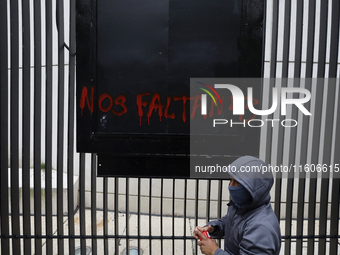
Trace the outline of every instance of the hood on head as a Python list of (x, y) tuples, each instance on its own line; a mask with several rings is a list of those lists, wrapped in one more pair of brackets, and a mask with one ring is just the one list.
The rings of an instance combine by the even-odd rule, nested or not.
[(274, 181), (272, 173), (268, 171), (268, 164), (261, 160), (257, 158), (250, 156), (242, 156), (230, 164), (230, 168), (229, 175), (233, 178), (246, 188), (252, 197), (252, 202), (247, 206), (241, 209), (247, 209), (256, 208), (271, 201), (269, 193), (272, 187)]

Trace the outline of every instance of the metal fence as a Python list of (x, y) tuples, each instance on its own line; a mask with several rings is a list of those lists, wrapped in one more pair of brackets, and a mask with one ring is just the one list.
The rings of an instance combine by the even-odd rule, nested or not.
[[(1, 254), (74, 254), (78, 245), (84, 255), (88, 246), (92, 247), (92, 254), (119, 254), (130, 247), (143, 248), (145, 254), (198, 254), (199, 252), (191, 235), (191, 227), (222, 216), (226, 212), (227, 190), (228, 180), (192, 180), (140, 178), (96, 178), (96, 155), (75, 153), (75, 25), (76, 1), (20, 1), (0, 1), (1, 147), (1, 210)], [(268, 77), (298, 77), (338, 78), (339, 40), (339, 0), (286, 0), (282, 1), (267, 1), (266, 36), (264, 67), (264, 75)], [(277, 217), (281, 220), (283, 244), (282, 253), (311, 254), (339, 254), (339, 178), (283, 178), (277, 177), (272, 194), (272, 201)], [(321, 107), (314, 107), (312, 121), (298, 114), (297, 109), (289, 113), (295, 118), (299, 118), (301, 124), (298, 129), (287, 132), (282, 128), (262, 130), (261, 157), (273, 165), (292, 163), (303, 164), (336, 163), (340, 154), (340, 139), (336, 129), (340, 126), (339, 107), (339, 83), (327, 90), (325, 86), (306, 84), (320, 102), (324, 95), (335, 95)], [(265, 95), (263, 101), (264, 107), (269, 105), (269, 96)], [(276, 84), (267, 84), (265, 91), (269, 91)], [(325, 132), (325, 126), (332, 127), (332, 132)]]
[[(271, 17), (267, 17), (271, 31), (266, 33), (272, 38), (267, 40), (265, 65), (268, 77), (318, 78), (315, 85), (311, 80), (303, 86), (309, 90), (316, 96), (315, 102), (326, 102), (322, 104), (306, 106), (313, 108), (313, 117), (311, 121), (305, 116), (298, 116), (298, 109), (292, 110), (291, 115), (292, 119), (299, 118), (301, 124), (299, 129), (291, 129), (289, 134), (283, 128), (273, 129), (269, 128), (262, 133), (265, 141), (263, 147), (265, 152), (263, 158), (275, 165), (298, 163), (295, 165), (314, 164), (324, 163), (329, 164), (339, 161), (338, 156), (340, 152), (339, 143), (340, 139), (339, 134), (336, 130), (339, 125), (339, 88), (338, 79), (333, 79), (333, 86), (324, 86), (322, 78), (339, 78), (339, 1), (329, 1), (325, 0), (295, 1), (288, 0), (284, 1), (268, 1)], [(283, 211), (285, 220), (284, 234), (286, 238), (284, 248), (285, 254), (289, 254), (292, 248), (291, 239), (296, 240), (296, 254), (301, 254), (303, 242), (307, 240), (307, 254), (325, 254), (328, 241), (327, 254), (338, 254), (339, 230), (339, 178), (306, 178), (302, 173), (298, 179), (291, 178), (285, 179), (277, 177), (275, 187), (275, 212), (279, 219)], [(293, 210), (297, 223), (296, 232), (292, 233)], [(285, 204), (279, 203), (285, 194)], [(316, 221), (318, 221), (319, 227), (318, 233), (316, 233)], [(291, 86), (299, 87), (304, 85), (296, 83)], [(318, 251), (315, 245), (318, 241)], [(269, 83), (268, 88), (274, 85)], [(284, 204), (285, 210), (281, 210)], [(280, 119), (279, 116), (272, 117)], [(308, 206), (304, 206), (307, 201)]]

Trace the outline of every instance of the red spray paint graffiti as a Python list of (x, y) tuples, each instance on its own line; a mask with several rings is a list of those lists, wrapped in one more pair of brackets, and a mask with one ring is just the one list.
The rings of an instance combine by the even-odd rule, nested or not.
[[(162, 102), (160, 93), (154, 93), (151, 98), (151, 100), (147, 100), (147, 96), (150, 96), (150, 92), (137, 94), (136, 99), (137, 111), (139, 118), (139, 125), (142, 126), (142, 118), (144, 114), (143, 107), (148, 108), (147, 113), (148, 123), (150, 126), (150, 119), (153, 113), (155, 113), (159, 116), (159, 120), (162, 121), (162, 117), (172, 119), (176, 118), (175, 112), (169, 113), (170, 105), (175, 104), (177, 111), (180, 103), (182, 106), (182, 112), (181, 116), (184, 124), (187, 119), (187, 104), (189, 101), (193, 101), (190, 118), (194, 119), (196, 115), (196, 111), (201, 107), (201, 93), (191, 97), (185, 95), (172, 97), (168, 96), (166, 98), (166, 103), (165, 108)], [(122, 116), (128, 112), (128, 108), (126, 104), (127, 98), (125, 95), (120, 95), (114, 98), (108, 93), (102, 93), (98, 99), (98, 106), (99, 110), (106, 113), (110, 111), (117, 116)], [(79, 105), (81, 110), (81, 114), (83, 117), (83, 111), (86, 105), (90, 111), (91, 117), (94, 110), (94, 87), (91, 87), (91, 94), (89, 97), (88, 88), (83, 86)], [(214, 116), (214, 112), (215, 106), (212, 100), (209, 115), (210, 118)], [(222, 106), (217, 106), (217, 114), (221, 115), (223, 110)], [(233, 109), (233, 97), (227, 110), (232, 111)], [(253, 104), (255, 105), (259, 104), (259, 100), (253, 98)], [(238, 120), (242, 121), (245, 116), (240, 115)], [(251, 119), (246, 119), (246, 122), (257, 117), (254, 114)], [(225, 97), (221, 97), (222, 103)], [(203, 116), (205, 119), (209, 116), (205, 115)], [(248, 105), (246, 105), (246, 109), (248, 109)]]

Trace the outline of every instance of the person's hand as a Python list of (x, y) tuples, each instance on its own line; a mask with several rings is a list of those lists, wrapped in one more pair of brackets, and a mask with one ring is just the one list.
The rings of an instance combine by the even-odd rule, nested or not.
[(198, 241), (197, 244), (200, 248), (201, 252), (206, 255), (214, 255), (215, 251), (219, 248), (217, 244), (215, 239), (210, 239), (205, 236), (197, 229), (194, 230), (195, 234), (202, 239), (202, 241)]
[(212, 226), (208, 225), (209, 226), (202, 227), (196, 226), (194, 232), (193, 231), (193, 236), (195, 239), (199, 239), (198, 235), (196, 234), (196, 230), (200, 231), (198, 232), (202, 232), (207, 231), (210, 235), (214, 230), (214, 228)]

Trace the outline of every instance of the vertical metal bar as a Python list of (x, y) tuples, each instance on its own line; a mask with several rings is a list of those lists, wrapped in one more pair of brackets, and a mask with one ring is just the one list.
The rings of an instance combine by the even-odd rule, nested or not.
[[(298, 195), (297, 228), (297, 236), (301, 237), (303, 236), (304, 220), (304, 211), (305, 197), (306, 175), (304, 171), (299, 173), (299, 188)], [(301, 139), (301, 148), (307, 148), (301, 151), (300, 158), (300, 164), (303, 168), (307, 162), (307, 156), (308, 136), (308, 132), (302, 132)], [(303, 242), (302, 238), (298, 238), (296, 245), (296, 254), (301, 255), (302, 253), (302, 248)], [(302, 125), (302, 130), (309, 130), (309, 117), (304, 115), (303, 114)], [(306, 79), (305, 84), (305, 88), (309, 91), (311, 91), (311, 79)], [(310, 107), (310, 101), (305, 104), (305, 105), (308, 110)]]
[[(310, 190), (308, 210), (308, 236), (315, 237), (315, 218), (316, 200), (317, 178), (317, 174), (312, 171), (310, 179)], [(322, 110), (321, 107), (315, 107), (314, 120), (313, 128), (314, 127), (313, 135), (311, 164), (317, 165), (319, 151), (319, 147), (321, 119), (321, 114)], [(314, 254), (314, 238), (308, 239), (308, 243), (307, 254)], [(322, 102), (323, 88), (319, 85), (317, 86), (316, 97), (317, 97), (316, 102)]]
[(45, 133), (46, 137), (45, 152), (46, 150), (45, 159), (45, 211), (46, 229), (46, 254), (53, 254), (53, 243), (52, 236), (53, 232), (52, 225), (52, 39), (52, 1), (46, 0), (45, 3), (46, 12), (45, 10), (46, 22), (46, 129)]
[(315, 10), (316, 0), (311, 0), (309, 1), (308, 14), (308, 23), (307, 21), (308, 26), (307, 35), (307, 47), (306, 66), (306, 78), (310, 78), (312, 77), (313, 69), (314, 47), (314, 43), (315, 25)]
[(97, 240), (95, 237), (97, 234), (97, 216), (96, 212), (97, 204), (96, 195), (97, 193), (96, 188), (97, 190), (96, 183), (96, 168), (97, 164), (96, 159), (96, 154), (94, 153), (92, 154), (91, 167), (91, 222), (92, 242), (92, 251), (93, 255), (97, 255)]
[(331, 55), (330, 53), (329, 72), (329, 78), (336, 78), (337, 76), (338, 63), (337, 62), (339, 50), (338, 46), (339, 40), (339, 20), (340, 4), (338, 0), (332, 0), (332, 4), (331, 23), (331, 28), (330, 49)]
[[(160, 208), (161, 213), (159, 214), (161, 214), (160, 221), (161, 243), (161, 254), (163, 254), (163, 178), (161, 178), (161, 187)], [(139, 210), (138, 211), (139, 213)]]
[[(307, 78), (305, 84), (305, 88), (311, 92), (311, 81), (313, 70), (314, 44), (315, 22), (315, 0), (310, 0), (308, 8), (308, 16), (307, 43), (306, 66), (306, 70), (305, 77)], [(304, 171), (300, 173), (299, 180), (298, 211), (297, 218), (297, 236), (303, 236), (303, 219), (304, 215), (305, 191), (305, 181), (306, 183), (305, 175)], [(302, 132), (301, 144), (301, 148), (307, 148), (308, 144), (308, 132)], [(307, 149), (301, 151), (300, 159), (300, 163), (303, 167), (307, 162)], [(307, 116), (303, 116), (302, 130), (309, 130), (309, 119)], [(297, 247), (297, 254), (302, 254), (302, 239), (298, 239), (296, 249)], [(310, 108), (310, 102), (309, 101), (305, 107)], [(309, 207), (308, 212), (314, 208)], [(314, 223), (308, 223), (313, 225)], [(312, 244), (313, 240), (310, 241)], [(314, 189), (316, 188), (314, 185)]]
[(64, 253), (64, 239), (59, 237), (64, 236), (63, 221), (63, 179), (64, 159), (63, 155), (64, 145), (64, 93), (65, 90), (64, 85), (64, 23), (64, 9), (63, 0), (57, 0), (57, 17), (58, 39), (58, 118), (57, 141), (57, 221), (58, 243), (58, 254), (63, 255)]
[(272, 78), (276, 77), (277, 61), (277, 50), (278, 34), (278, 30), (279, 14), (278, 16), (279, 1), (273, 1), (273, 13), (272, 30), (272, 34), (271, 53), (271, 58), (270, 77)]
[[(317, 178), (317, 174), (315, 173), (311, 173), (310, 186), (309, 206), (308, 209), (308, 236), (315, 236), (315, 216), (316, 200)], [(311, 164), (316, 165), (318, 160), (319, 150), (320, 131), (321, 127), (321, 119), (322, 107), (316, 107), (314, 115), (314, 123), (313, 127), (314, 127), (313, 135)], [(322, 102), (323, 94), (323, 87), (319, 83), (316, 90), (316, 98), (315, 102)], [(314, 254), (314, 241), (312, 238), (308, 240), (308, 246), (307, 250), (308, 254)]]
[[(218, 194), (217, 211), (217, 218), (220, 219), (221, 217), (222, 204), (223, 184), (222, 180), (218, 180)], [(221, 248), (221, 239), (218, 239), (218, 244)], [(230, 178), (229, 179), (230, 181)]]
[[(282, 86), (287, 86), (288, 71), (289, 61), (290, 27), (291, 4), (291, 0), (285, 0), (284, 27), (284, 35), (283, 50), (282, 77), (284, 78), (282, 82)], [(275, 202), (275, 213), (278, 219), (280, 219), (281, 207), (281, 199), (282, 177), (282, 173), (278, 172), (276, 177)], [(284, 128), (279, 125), (278, 141), (277, 154), (277, 160), (275, 165), (280, 166), (283, 162), (284, 132)], [(288, 238), (286, 241), (286, 248), (289, 249), (284, 251), (290, 255), (290, 241)]]
[[(290, 47), (289, 49), (290, 39), (290, 28), (291, 6), (291, 2), (292, 1), (288, 0), (285, 9), (284, 41), (283, 58), (283, 73), (281, 77), (288, 78), (289, 60), (289, 55)], [(293, 203), (294, 176), (294, 171), (288, 174), (287, 187), (286, 210), (285, 231), (285, 235), (291, 236), (292, 209)], [(294, 78), (300, 68), (297, 67), (301, 66), (301, 30), (301, 23), (299, 28), (298, 26), (295, 33), (298, 33), (296, 39), (300, 45), (296, 45), (295, 54), (295, 59), (299, 61), (295, 65)], [(297, 131), (296, 128), (292, 128), (290, 134), (289, 157), (289, 163), (294, 165), (295, 161), (296, 136)], [(289, 238), (285, 240), (285, 253), (290, 255), (291, 251), (291, 239)], [(298, 112), (296, 108), (292, 108), (292, 119), (297, 119)], [(295, 79), (294, 81), (294, 86), (299, 86), (299, 84), (295, 84)], [(282, 130), (283, 132), (283, 127), (280, 127)], [(296, 98), (296, 95), (293, 96)]]
[(172, 205), (172, 254), (174, 255), (175, 253), (175, 238), (174, 240), (175, 232), (174, 234), (175, 228), (175, 179), (173, 179), (173, 194), (172, 198), (173, 196)]
[[(319, 49), (318, 61), (317, 78), (324, 78), (325, 70), (326, 45), (327, 37), (327, 24), (328, 4), (328, 0), (321, 0), (321, 4), (320, 11), (321, 14), (320, 19), (320, 26)], [(318, 162), (320, 136), (321, 126), (322, 103), (315, 107), (313, 136), (312, 151), (311, 163), (317, 166)], [(315, 235), (315, 217), (316, 195), (316, 190), (317, 176), (312, 173), (310, 182), (310, 196), (309, 205), (310, 207), (308, 220), (308, 235)], [(322, 102), (323, 96), (323, 80), (317, 79), (317, 85), (316, 98), (315, 102)], [(314, 244), (313, 239), (308, 241), (308, 249), (307, 247), (308, 254), (314, 254)], [(319, 244), (319, 251), (324, 248), (324, 243), (321, 237)]]
[[(149, 233), (150, 237), (152, 237), (152, 178), (150, 178), (149, 181)], [(150, 255), (152, 254), (152, 243), (151, 238), (149, 239)]]
[(42, 239), (38, 237), (42, 235), (42, 220), (41, 216), (42, 212), (41, 203), (42, 198), (41, 185), (41, 100), (42, 96), (41, 89), (42, 84), (41, 71), (42, 60), (41, 55), (41, 1), (34, 1), (34, 68), (34, 224), (35, 234), (36, 238), (34, 239), (35, 243), (35, 255), (42, 255)]
[(125, 191), (126, 195), (126, 251), (130, 250), (129, 249), (129, 237), (128, 239), (129, 233), (129, 187), (130, 179), (128, 178), (126, 178), (126, 193)]
[[(74, 176), (74, 137), (75, 113), (74, 115), (75, 109), (75, 55), (76, 51), (75, 32), (75, 15), (76, 11), (75, 5), (75, 1), (70, 1), (70, 19), (69, 60), (69, 96), (68, 107), (69, 111), (68, 116), (68, 137), (67, 148), (68, 152), (67, 165), (67, 172), (68, 201), (68, 215), (69, 253), (74, 255), (75, 249), (75, 239), (71, 237), (75, 235), (74, 216), (74, 184), (73, 180)], [(96, 254), (94, 247), (92, 250), (93, 254)]]
[[(336, 79), (334, 79), (337, 74), (337, 59), (338, 53), (339, 31), (339, 1), (332, 1), (332, 14), (331, 27), (332, 31), (331, 36), (330, 54), (329, 75), (330, 78), (328, 86), (328, 98), (327, 102), (325, 126), (328, 127), (333, 127), (333, 109), (335, 109)], [(329, 171), (323, 175), (321, 190), (320, 213), (320, 222), (319, 235), (326, 235), (327, 231), (327, 218), (328, 200), (329, 178)], [(331, 163), (332, 132), (326, 132), (324, 140), (323, 160), (323, 164), (330, 165)], [(326, 239), (321, 239), (319, 243), (319, 254), (325, 253), (326, 247)], [(336, 194), (331, 196), (336, 199)], [(337, 185), (337, 181), (333, 184)], [(338, 198), (337, 203), (336, 201), (337, 205), (339, 200)], [(333, 211), (336, 210), (332, 208)], [(334, 203), (334, 200), (331, 201)], [(334, 243), (333, 248), (334, 250)]]
[(186, 218), (187, 201), (187, 179), (185, 179), (184, 182), (184, 206), (183, 210), (184, 210), (183, 214), (184, 222), (183, 224), (184, 228), (183, 232), (184, 238), (184, 244), (183, 246), (184, 250), (184, 254), (186, 254), (186, 239), (187, 241), (186, 230), (187, 226), (186, 224), (186, 220), (187, 216)]
[(22, 117), (23, 129), (22, 133), (23, 137), (22, 146), (22, 201), (23, 223), (24, 245), (24, 254), (31, 254), (31, 239), (26, 237), (31, 235), (30, 201), (30, 130), (31, 132), (30, 117), (31, 104), (30, 95), (31, 90), (30, 87), (30, 19), (30, 10), (29, 1), (22, 1), (22, 23), (23, 45), (23, 81), (22, 86), (23, 90)]
[[(198, 200), (199, 196), (199, 181), (197, 178), (195, 181), (196, 185), (195, 194), (195, 226), (198, 226), (198, 208), (199, 198)], [(198, 253), (198, 248), (196, 244), (195, 249), (195, 254), (197, 255)]]
[(320, 32), (319, 41), (318, 62), (317, 77), (320, 78), (324, 78), (325, 76), (326, 53), (327, 43), (327, 37), (328, 17), (328, 0), (320, 0), (321, 4), (320, 11), (321, 15), (320, 20)]
[(80, 228), (80, 242), (81, 254), (84, 255), (86, 254), (86, 239), (83, 237), (86, 235), (86, 231), (85, 218), (86, 217), (85, 212), (85, 153), (80, 153), (80, 157), (79, 186), (79, 208)]
[[(278, 17), (279, 19), (278, 10), (278, 5), (279, 1), (273, 1), (273, 10), (272, 33), (271, 53), (270, 68), (270, 78), (275, 78), (276, 74), (277, 62), (277, 52), (278, 30)], [(265, 161), (269, 163), (270, 163), (271, 158), (272, 144), (272, 129), (268, 127), (266, 135), (266, 148)], [(273, 86), (272, 81), (275, 81), (271, 79), (270, 84), (269, 91), (271, 91)], [(271, 102), (270, 100), (269, 105)]]
[[(339, 226), (339, 204), (340, 184), (340, 180), (338, 175), (337, 177), (333, 179), (332, 189), (331, 212), (330, 234), (330, 235), (334, 237), (330, 239), (330, 245), (329, 254), (339, 254), (338, 246), (338, 242), (339, 240), (337, 237), (339, 234), (338, 230)], [(338, 155), (340, 154), (336, 154), (334, 155)]]
[[(104, 242), (104, 255), (108, 255), (108, 241), (107, 237), (108, 233), (108, 179), (109, 178), (105, 177), (103, 179), (103, 220), (104, 224), (103, 224)], [(115, 212), (116, 214), (116, 211)]]
[[(294, 74), (294, 87), (301, 87), (301, 79), (296, 80), (301, 77), (301, 69), (302, 47), (302, 37), (303, 15), (303, 11), (304, 1), (297, 1), (296, 24), (296, 32), (295, 36), (296, 40), (295, 49)], [(294, 172), (288, 181), (288, 188), (286, 214), (289, 218), (289, 225), (286, 218), (286, 224), (285, 235), (291, 235), (292, 206), (294, 201), (293, 202), (293, 198), (294, 178)], [(297, 130), (292, 128), (291, 133), (289, 153), (289, 164), (295, 164), (296, 160), (295, 157), (297, 142)], [(292, 119), (298, 119), (298, 112), (297, 108), (292, 108)], [(297, 239), (296, 252), (301, 248), (302, 253), (302, 237), (301, 239)], [(286, 243), (285, 250), (290, 252), (291, 248), (291, 242)], [(298, 190), (304, 195), (304, 189), (300, 191), (300, 185)], [(300, 206), (303, 212), (304, 202)], [(300, 229), (301, 225), (298, 225), (297, 231), (301, 230)], [(302, 184), (303, 189), (305, 184)], [(303, 223), (303, 217), (301, 220)], [(301, 183), (299, 179), (299, 184)], [(299, 244), (301, 246), (298, 248)]]
[[(138, 246), (137, 244), (138, 248), (138, 252), (140, 249), (140, 240), (141, 232), (140, 234), (141, 224), (141, 218), (140, 216), (141, 206), (140, 196), (141, 192), (141, 180), (142, 179), (138, 178)], [(162, 226), (161, 227), (162, 229)]]
[[(338, 45), (339, 41), (339, 13), (340, 5), (338, 0), (332, 0), (332, 10), (331, 33), (331, 41), (330, 52), (333, 52), (330, 55), (329, 72), (329, 76), (331, 79), (337, 77), (337, 71), (338, 67), (337, 58), (339, 51)], [(339, 204), (340, 184), (339, 173), (334, 173), (333, 176), (331, 204), (331, 211), (330, 236), (338, 236), (339, 220)], [(330, 238), (330, 254), (338, 254), (338, 238)], [(340, 90), (338, 87), (337, 117), (336, 124), (336, 128), (340, 128), (340, 119), (339, 115), (340, 111), (340, 99), (339, 95)], [(338, 155), (340, 154), (340, 137), (337, 132), (335, 139), (335, 146), (334, 155)], [(334, 167), (339, 161), (336, 156), (334, 158)]]
[[(320, 210), (320, 220), (319, 235), (326, 236), (327, 232), (327, 219), (328, 203), (329, 181), (330, 174), (329, 171), (322, 173), (321, 187)], [(332, 78), (328, 80), (328, 86), (327, 97), (326, 110), (325, 127), (333, 127), (335, 105), (336, 85), (336, 78)], [(332, 142), (332, 138), (333, 132), (325, 132), (324, 140), (323, 157), (322, 165), (331, 166)], [(338, 31), (331, 35), (331, 46), (330, 51), (338, 57), (338, 49), (339, 27), (338, 25), (335, 25), (335, 29)], [(326, 238), (321, 238), (319, 242), (319, 254), (324, 254), (326, 251)], [(328, 74), (336, 76), (336, 72), (337, 68), (328, 71), (333, 72)], [(332, 64), (336, 66), (336, 59), (332, 56)], [(339, 2), (338, 5), (338, 9), (337, 17), (339, 20)], [(339, 24), (338, 21), (335, 21), (336, 24)]]
[[(287, 192), (286, 209), (285, 230), (285, 235), (287, 236), (291, 236), (292, 214), (293, 200), (294, 178), (294, 173), (293, 171), (289, 173), (288, 174)], [(291, 129), (291, 133), (289, 151), (289, 164), (294, 164), (295, 162), (296, 135), (297, 135), (296, 129)], [(291, 239), (286, 239), (285, 242), (285, 252), (286, 254), (290, 254), (291, 250)], [(292, 119), (297, 119), (297, 109), (292, 109), (293, 113), (292, 114)]]
[[(282, 183), (282, 174), (283, 173), (280, 172), (276, 173), (275, 192), (275, 200), (274, 211), (279, 221), (281, 217), (281, 203)], [(280, 166), (282, 164), (283, 152), (283, 128), (281, 128), (283, 127), (279, 128), (278, 141), (278, 146), (276, 166)]]
[(115, 254), (119, 254), (119, 240), (117, 236), (119, 235), (119, 224), (118, 220), (119, 220), (118, 214), (119, 212), (118, 208), (119, 208), (118, 202), (119, 198), (119, 178), (117, 177), (115, 177), (115, 196), (114, 205), (115, 217), (114, 221), (115, 229), (115, 237), (116, 235), (115, 242)]
[(296, 32), (295, 36), (296, 40), (295, 47), (295, 52), (294, 71), (294, 78), (300, 78), (301, 76), (301, 68), (302, 50), (302, 46), (303, 26), (303, 17), (304, 5), (304, 1), (297, 1), (296, 22)]
[(305, 199), (304, 201), (305, 193), (305, 176), (304, 172), (302, 177), (300, 174), (299, 179), (298, 199), (297, 214), (297, 234), (296, 234), (299, 238), (296, 242), (296, 254), (298, 255), (302, 255), (302, 251), (303, 239), (302, 240), (303, 232), (303, 225), (304, 219), (303, 221), (304, 211), (304, 207)]
[(10, 82), (11, 90), (11, 130), (10, 134), (11, 142), (11, 195), (12, 234), (13, 236), (12, 243), (12, 248), (13, 254), (20, 254), (20, 240), (18, 237), (20, 234), (19, 207), (19, 139), (18, 141), (19, 133), (19, 61), (19, 32), (18, 1), (11, 0), (10, 3), (11, 27), (11, 84)]
[[(321, 188), (320, 206), (319, 235), (322, 236), (326, 236), (327, 232), (327, 222), (328, 202), (329, 184), (329, 180), (330, 174), (327, 168), (327, 172), (322, 173)], [(334, 108), (335, 102), (336, 84), (335, 79), (330, 79), (329, 81), (327, 94), (326, 113), (325, 123), (325, 127), (333, 127)], [(322, 166), (326, 165), (329, 166), (331, 165), (332, 140), (332, 131), (328, 132), (325, 132), (324, 139), (323, 153), (323, 157)], [(320, 238), (319, 245), (319, 254), (325, 254), (326, 250), (326, 237)]]
[(268, 25), (267, 19), (268, 15), (268, 13), (267, 9), (268, 5), (267, 1), (264, 1), (263, 4), (263, 11), (264, 9), (263, 16), (263, 23), (262, 28), (263, 26), (263, 31), (264, 31), (262, 35), (263, 35), (262, 47), (263, 51), (262, 58), (263, 67), (262, 65), (261, 77), (264, 78), (265, 78), (265, 71), (266, 53), (265, 55), (266, 49), (266, 44), (267, 38), (268, 38), (266, 33), (266, 29)]
[(1, 156), (0, 164), (1, 168), (0, 175), (1, 176), (0, 183), (1, 199), (0, 203), (1, 219), (1, 254), (10, 254), (9, 242), (9, 238), (5, 238), (9, 235), (9, 203), (8, 180), (8, 120), (9, 122), (8, 115), (8, 38), (7, 1), (0, 1), (0, 87), (1, 85), (0, 94), (1, 101), (0, 108), (1, 119), (0, 140), (0, 158)]
[(283, 49), (283, 58), (282, 77), (284, 78), (288, 78), (289, 59), (290, 45), (290, 28), (291, 8), (291, 0), (285, 0), (285, 4), (284, 21), (284, 33), (283, 38), (284, 36)]
[[(307, 47), (306, 77), (312, 77), (313, 67), (314, 40), (315, 26), (315, 1), (309, 1), (308, 28), (308, 39), (307, 39), (309, 43)], [(308, 210), (308, 236), (315, 236), (315, 214), (316, 192), (316, 182), (317, 180), (315, 176), (311, 176), (310, 183), (310, 194)], [(315, 161), (318, 157), (318, 152), (320, 133), (320, 129), (321, 109), (315, 111), (314, 118), (317, 120), (314, 125), (314, 132), (317, 136), (316, 138), (313, 134), (312, 153), (312, 162), (310, 163), (315, 163)], [(307, 250), (308, 254), (314, 254), (314, 239), (308, 239), (308, 245)], [(322, 95), (320, 98), (320, 92), (322, 92), (322, 87), (318, 85), (316, 95), (319, 98), (315, 101), (322, 99)]]
[(211, 179), (207, 180), (207, 198), (206, 213), (206, 222), (209, 222), (210, 216), (210, 204), (211, 200), (210, 202), (211, 190), (211, 180), (209, 180)]
[[(292, 216), (293, 199), (294, 179), (294, 173), (293, 171), (289, 173), (288, 172), (287, 189), (286, 208), (285, 230), (285, 236), (291, 236)], [(296, 129), (291, 128), (291, 133), (289, 151), (289, 164), (295, 164), (296, 132), (297, 134)], [(290, 238), (285, 240), (285, 253), (290, 255), (291, 251), (291, 240)], [(293, 113), (292, 114), (292, 119), (297, 119), (297, 109), (292, 109)]]

